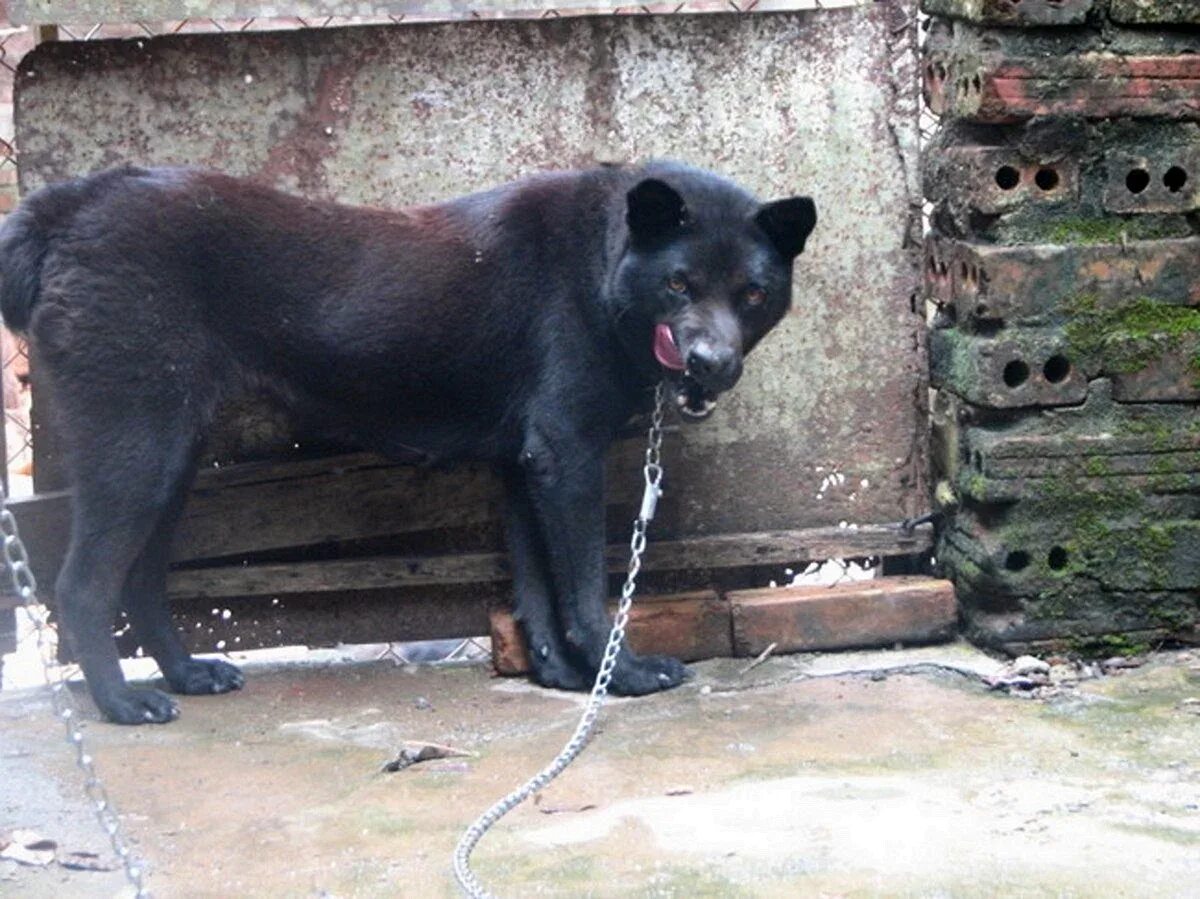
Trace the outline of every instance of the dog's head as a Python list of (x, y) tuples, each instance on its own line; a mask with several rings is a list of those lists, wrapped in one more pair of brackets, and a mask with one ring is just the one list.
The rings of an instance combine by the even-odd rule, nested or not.
[(674, 386), (676, 403), (687, 418), (704, 418), (711, 412), (718, 395), (734, 386), (742, 372), (744, 358), (791, 307), (792, 264), (816, 224), (816, 206), (809, 197), (795, 197), (762, 204), (735, 185), (709, 173), (671, 165), (650, 171), (627, 192), (625, 221), (629, 233), (623, 254), (614, 271), (613, 295), (623, 340), (640, 365), (662, 372)]

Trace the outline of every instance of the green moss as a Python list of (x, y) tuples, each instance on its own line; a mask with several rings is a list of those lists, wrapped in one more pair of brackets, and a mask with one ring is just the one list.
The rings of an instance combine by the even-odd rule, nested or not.
[[(1150, 437), (1152, 448), (1157, 452), (1162, 452), (1172, 449), (1175, 433), (1169, 423), (1161, 418), (1155, 417), (1138, 418), (1126, 419), (1118, 425), (1118, 430), (1126, 434)], [(1196, 425), (1193, 421), (1189, 429)]]
[(1130, 219), (1098, 217), (1070, 217), (1054, 219), (1034, 228), (1030, 237), (1058, 244), (1092, 244), (1121, 243), (1125, 240), (1134, 239), (1140, 240), (1187, 236), (1187, 224), (1176, 219), (1156, 219), (1141, 216)]
[[(1139, 297), (1124, 305), (1110, 309), (1102, 308), (1097, 295), (1089, 293), (1076, 296), (1063, 305), (1069, 316), (1065, 329), (1068, 344), (1075, 355), (1111, 374), (1130, 373), (1142, 370), (1157, 361), (1166, 353), (1179, 347), (1182, 340), (1188, 337), (1200, 337), (1200, 308), (1165, 304), (1145, 297)], [(1189, 363), (1200, 378), (1200, 347)]]
[(1151, 648), (1149, 644), (1121, 634), (1107, 634), (1072, 637), (1068, 639), (1068, 645), (1071, 651), (1084, 658), (1106, 658), (1114, 656), (1133, 656), (1147, 653)]
[[(1068, 537), (1060, 543), (1066, 555), (1057, 567), (1051, 567), (1047, 556), (1034, 560), (1038, 576), (1057, 584), (1046, 589), (1030, 604), (1029, 613), (1034, 618), (1068, 620), (1093, 616), (1099, 584), (1106, 582), (1105, 573), (1120, 569), (1136, 573), (1141, 583), (1152, 589), (1163, 589), (1176, 540), (1170, 528), (1153, 520), (1148, 513), (1145, 498), (1135, 489), (1107, 483), (1100, 490), (1080, 477), (1047, 478), (1040, 495), (1030, 500), (1033, 519), (1059, 521)], [(1005, 530), (1005, 543), (1012, 546), (1037, 544), (1040, 538), (1018, 526)], [(1083, 465), (1088, 475), (1095, 476), (1102, 466), (1089, 465), (1090, 459)]]
[(961, 487), (961, 492), (965, 495), (972, 498), (980, 500), (986, 500), (988, 493), (988, 480), (981, 474), (973, 473), (965, 478)]
[(1128, 234), (1128, 223), (1122, 219), (1092, 218), (1068, 218), (1053, 223), (1047, 230), (1046, 236), (1050, 242), (1058, 244), (1081, 244), (1120, 243), (1123, 234)]

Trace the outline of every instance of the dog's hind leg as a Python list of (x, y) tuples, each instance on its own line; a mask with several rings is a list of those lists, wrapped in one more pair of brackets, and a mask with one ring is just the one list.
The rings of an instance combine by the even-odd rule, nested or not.
[(172, 621), (166, 595), (166, 583), (172, 537), (186, 501), (195, 470), (194, 453), (183, 476), (179, 478), (167, 507), (155, 525), (145, 546), (131, 567), (123, 589), (121, 603), (129, 618), (142, 648), (155, 659), (172, 692), (188, 695), (223, 693), (243, 687), (244, 678), (236, 666), (220, 660), (201, 660), (192, 658)]
[[(77, 429), (70, 430), (75, 481), (70, 545), (55, 589), (68, 639), (83, 670), (94, 701), (107, 719), (122, 724), (162, 723), (177, 717), (177, 708), (169, 696), (155, 689), (132, 689), (123, 677), (112, 629), (122, 594), (137, 560), (147, 548), (153, 533), (186, 485), (194, 439), (183, 423), (159, 423), (157, 428), (144, 419), (111, 420), (79, 416)], [(83, 438), (94, 444), (90, 452), (78, 452)], [(143, 629), (150, 620), (138, 609)]]
[(528, 484), (522, 471), (514, 468), (503, 472), (506, 491), (505, 526), (513, 577), (514, 615), (525, 636), (534, 677), (543, 686), (579, 691), (589, 685), (589, 677), (574, 661), (561, 635), (563, 630), (557, 615), (545, 548), (530, 500)]

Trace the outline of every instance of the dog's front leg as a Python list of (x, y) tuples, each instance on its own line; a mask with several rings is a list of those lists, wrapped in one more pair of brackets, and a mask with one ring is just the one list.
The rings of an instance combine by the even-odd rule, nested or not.
[[(605, 609), (607, 575), (605, 562), (604, 479), (603, 455), (593, 442), (569, 441), (557, 448), (536, 433), (527, 442), (522, 458), (529, 493), (541, 530), (553, 582), (559, 618), (568, 644), (578, 653), (592, 675), (599, 667), (612, 624)], [(678, 660), (667, 656), (637, 656), (623, 648), (610, 685), (614, 692), (627, 695), (639, 695), (674, 687), (687, 677), (688, 671)]]
[(545, 546), (534, 511), (525, 472), (515, 466), (502, 473), (506, 490), (505, 527), (513, 578), (514, 617), (520, 625), (525, 636), (532, 670), (537, 681), (544, 686), (572, 690), (586, 689), (590, 684), (587, 671), (576, 660), (565, 643), (556, 608)]

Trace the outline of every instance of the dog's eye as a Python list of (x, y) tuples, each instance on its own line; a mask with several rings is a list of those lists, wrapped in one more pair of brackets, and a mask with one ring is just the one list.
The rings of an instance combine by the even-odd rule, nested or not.
[(688, 288), (687, 282), (680, 276), (676, 275), (669, 278), (667, 282), (668, 289), (675, 293), (682, 294), (686, 293)]
[(764, 289), (760, 287), (751, 287), (745, 292), (744, 297), (746, 304), (752, 307), (757, 307), (762, 305), (766, 299), (766, 293)]

